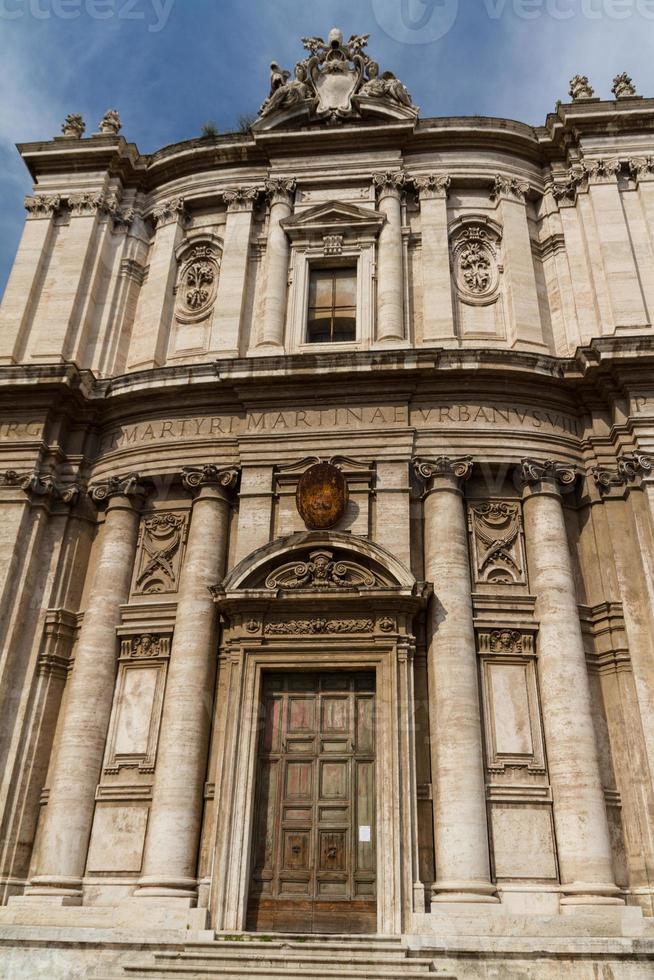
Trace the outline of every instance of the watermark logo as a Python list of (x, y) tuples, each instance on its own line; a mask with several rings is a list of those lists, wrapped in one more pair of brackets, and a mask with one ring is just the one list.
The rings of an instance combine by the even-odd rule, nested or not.
[(0, 20), (14, 21), (29, 18), (41, 21), (54, 20), (72, 21), (84, 16), (94, 20), (104, 21), (115, 19), (123, 21), (140, 22), (151, 33), (158, 33), (166, 27), (176, 0), (0, 0)]
[[(499, 21), (512, 16), (518, 20), (533, 21), (546, 17), (559, 21), (568, 21), (577, 18), (593, 21), (603, 20), (622, 21), (636, 17), (651, 22), (654, 18), (654, 0), (479, 0), (477, 9), (491, 21)], [(459, 13), (459, 0), (372, 0), (372, 8), (378, 24), (385, 33), (395, 40), (409, 44), (430, 44), (446, 36), (456, 23)]]
[(372, 5), (375, 17), (379, 25), (386, 34), (395, 40), (410, 44), (430, 44), (447, 35), (456, 22), (459, 9), (459, 0), (373, 0)]

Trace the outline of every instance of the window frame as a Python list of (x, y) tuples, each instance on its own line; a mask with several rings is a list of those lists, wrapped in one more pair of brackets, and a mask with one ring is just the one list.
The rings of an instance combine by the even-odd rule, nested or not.
[[(310, 262), (308, 272), (307, 304), (306, 313), (306, 322), (304, 338), (304, 344), (314, 348), (322, 346), (332, 349), (336, 346), (356, 343), (358, 330), (358, 280), (359, 276), (358, 267), (358, 262), (350, 260), (345, 262), (339, 255), (332, 260), (327, 259), (321, 262)], [(309, 322), (311, 287), (312, 279), (315, 273), (328, 270), (352, 271), (355, 285), (354, 310), (354, 337), (347, 340), (310, 340), (309, 335)], [(333, 335), (333, 324), (335, 307), (332, 300), (331, 313), (331, 332)], [(316, 309), (327, 309), (327, 307), (316, 307)]]

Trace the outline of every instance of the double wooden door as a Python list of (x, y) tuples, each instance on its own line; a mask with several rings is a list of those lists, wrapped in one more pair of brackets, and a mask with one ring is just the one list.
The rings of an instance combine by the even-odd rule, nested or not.
[(333, 933), (376, 933), (375, 722), (375, 674), (368, 672), (328, 672), (284, 673), (265, 673), (262, 690), (252, 869), (248, 906), (248, 928), (259, 931)]

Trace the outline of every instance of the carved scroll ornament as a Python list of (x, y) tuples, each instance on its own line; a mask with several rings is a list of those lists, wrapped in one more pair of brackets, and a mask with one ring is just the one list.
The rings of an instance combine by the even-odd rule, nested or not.
[(335, 561), (333, 552), (325, 550), (317, 550), (309, 554), (308, 561), (290, 563), (272, 573), (266, 580), (266, 588), (270, 590), (290, 590), (319, 592), (353, 588), (372, 588), (380, 584), (376, 576), (363, 567), (350, 561)]
[(186, 521), (185, 515), (170, 513), (162, 513), (146, 518), (142, 524), (142, 534), (134, 592), (138, 594), (156, 594), (176, 591), (178, 586), (179, 564)]

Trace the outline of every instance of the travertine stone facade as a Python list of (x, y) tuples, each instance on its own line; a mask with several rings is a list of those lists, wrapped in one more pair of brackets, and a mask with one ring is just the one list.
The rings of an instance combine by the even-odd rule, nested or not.
[[(648, 977), (654, 951), (654, 102), (636, 95), (627, 75), (616, 78), (613, 103), (599, 101), (583, 75), (572, 80), (571, 97), (538, 128), (496, 119), (421, 119), (404, 85), (369, 57), (366, 36), (327, 39), (308, 38), (294, 76), (273, 64), (270, 92), (250, 133), (197, 139), (146, 156), (124, 138), (114, 109), (87, 138), (82, 119), (68, 117), (61, 137), (18, 147), (34, 181), (22, 238), (0, 311), (0, 945), (11, 977), (95, 969), (117, 977), (144, 945), (157, 954), (201, 940), (215, 953), (220, 938), (243, 932), (378, 932), (455, 976), (483, 977), (490, 962), (506, 976)], [(328, 527), (305, 525), (295, 500), (299, 479), (321, 460), (342, 473), (346, 492), (339, 518)], [(273, 945), (269, 954), (288, 966), (300, 957)], [(29, 942), (57, 938), (55, 952)]]

